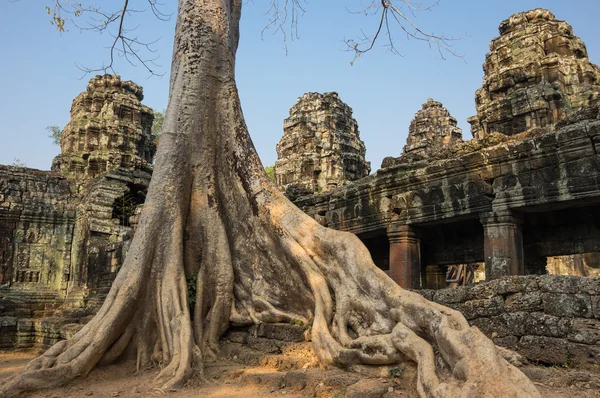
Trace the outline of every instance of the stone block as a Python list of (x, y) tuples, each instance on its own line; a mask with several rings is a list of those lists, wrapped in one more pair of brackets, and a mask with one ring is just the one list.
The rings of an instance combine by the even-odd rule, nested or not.
[(463, 314), (467, 320), (483, 317), (492, 317), (501, 314), (504, 310), (504, 299), (500, 296), (496, 296), (488, 299), (472, 300), (463, 303), (457, 304), (455, 308)]
[(306, 329), (305, 327), (297, 325), (281, 323), (273, 324), (275, 323), (263, 323), (258, 326), (258, 331), (257, 335), (263, 337), (271, 339), (280, 340), (290, 342), (297, 342), (304, 341), (304, 333)]
[(72, 337), (79, 331), (84, 327), (84, 325), (76, 323), (72, 323), (70, 324), (66, 324), (60, 327), (60, 337), (63, 339), (69, 339)]
[(227, 335), (227, 339), (228, 339), (233, 342), (242, 344), (246, 344), (248, 340), (249, 336), (249, 333), (245, 331), (230, 331)]
[(0, 328), (4, 328), (15, 327), (17, 326), (17, 319), (16, 317), (6, 316), (2, 316), (4, 317), (0, 317)]
[(545, 364), (560, 365), (564, 365), (570, 363), (570, 358), (567, 340), (557, 338), (542, 336), (525, 336), (520, 339), (518, 346), (518, 352), (531, 361), (536, 362), (540, 362)]
[(572, 320), (568, 318), (562, 318), (535, 311), (534, 313), (525, 313), (522, 326), (524, 330), (523, 335), (538, 335), (552, 337), (566, 337), (568, 333), (570, 333), (572, 329)]
[(270, 354), (277, 354), (281, 353), (280, 347), (274, 340), (260, 337), (255, 337), (251, 334), (250, 334), (247, 341), (248, 346), (253, 349), (259, 351)]
[(23, 318), (18, 320), (17, 329), (20, 332), (33, 332), (34, 330), (34, 320), (32, 319)]
[(506, 336), (504, 337), (498, 337), (492, 338), (492, 340), (496, 345), (512, 349), (518, 346), (519, 338), (515, 336)]
[(542, 292), (570, 294), (577, 294), (582, 292), (582, 278), (577, 276), (553, 275), (542, 275), (538, 277), (539, 279), (539, 287)]
[(354, 384), (349, 386), (345, 395), (346, 398), (375, 398), (382, 397), (388, 392), (389, 384), (385, 384), (379, 379), (363, 379)]
[(594, 316), (596, 319), (600, 319), (600, 296), (592, 296), (591, 299), (592, 305), (592, 309)]
[(589, 318), (593, 317), (591, 300), (590, 295), (580, 294), (543, 293), (542, 296), (544, 311), (547, 314), (562, 317), (578, 317)]
[(580, 291), (591, 295), (600, 295), (600, 277), (583, 277), (585, 278), (580, 278), (581, 282), (581, 287)]
[(600, 363), (600, 346), (596, 345), (579, 344), (570, 342), (567, 345), (569, 353), (569, 360), (568, 365), (578, 367), (583, 367), (590, 366), (597, 367)]
[(595, 345), (600, 343), (600, 321), (593, 319), (574, 319), (573, 322), (572, 329), (568, 336), (568, 339), (573, 342), (585, 344)]
[(501, 338), (513, 335), (513, 334), (509, 327), (507, 326), (506, 321), (501, 315), (496, 317), (488, 318), (481, 318), (473, 319), (470, 323), (471, 325), (479, 328), (484, 334), (490, 338)]
[(543, 308), (541, 296), (539, 292), (531, 292), (527, 293), (518, 293), (512, 294), (506, 297), (504, 305), (505, 309), (510, 312), (527, 311), (539, 311)]
[(442, 304), (446, 304), (461, 303), (466, 301), (471, 298), (470, 288), (461, 286), (453, 290), (449, 288), (439, 290), (434, 294), (433, 301)]

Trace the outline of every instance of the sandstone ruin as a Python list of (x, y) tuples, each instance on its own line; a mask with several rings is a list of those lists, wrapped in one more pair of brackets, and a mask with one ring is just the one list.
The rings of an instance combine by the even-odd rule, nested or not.
[(476, 93), (475, 99), (477, 115), (469, 119), (473, 136), (479, 139), (496, 132), (511, 136), (536, 128), (551, 129), (556, 122), (573, 113), (584, 108), (598, 103), (600, 99), (600, 69), (589, 61), (585, 45), (580, 38), (574, 35), (572, 27), (566, 22), (557, 20), (551, 11), (540, 9), (515, 14), (501, 23), (499, 28), (500, 36), (491, 41), (490, 50), (483, 65), (484, 77), (482, 86)]
[[(600, 365), (600, 279), (546, 275), (549, 265), (559, 270), (566, 260), (548, 260), (569, 256), (582, 256), (586, 269), (595, 268), (600, 250), (600, 168), (596, 160), (600, 133), (600, 111), (594, 105), (598, 95), (597, 67), (589, 62), (582, 42), (572, 34), (571, 28), (543, 9), (515, 15), (501, 24), (501, 37), (493, 41), (485, 66), (484, 88), (477, 92), (477, 119), (471, 119), (476, 140), (463, 142), (456, 121), (438, 101), (427, 101), (411, 125), (404, 156), (385, 159), (381, 169), (369, 177), (370, 168), (352, 111), (335, 93), (309, 93), (301, 97), (284, 123), (284, 136), (277, 148), (279, 157), (275, 169), (278, 187), (292, 191), (298, 206), (326, 226), (356, 233), (369, 249), (376, 264), (403, 287), (417, 289), (426, 298), (457, 309), (498, 344), (516, 349), (528, 359), (550, 364)], [(73, 334), (93, 316), (119, 269), (133, 232), (136, 212), (144, 200), (156, 148), (148, 127), (152, 124), (152, 111), (141, 104), (142, 88), (113, 76), (93, 77), (86, 91), (74, 100), (70, 122), (61, 141), (61, 152), (48, 172), (0, 165), (0, 348), (46, 347)], [(226, 338), (279, 354), (284, 350), (278, 341), (303, 341), (304, 327), (288, 325), (229, 332)], [(485, 263), (487, 283), (442, 290), (448, 265)], [(523, 98), (536, 99), (524, 106)]]
[(422, 109), (417, 112), (409, 127), (409, 131), (406, 145), (403, 150), (405, 154), (409, 153), (424, 156), (437, 152), (445, 148), (452, 148), (457, 144), (462, 142), (462, 130), (457, 127), (457, 121), (441, 103), (432, 99), (428, 99), (426, 103), (422, 105)]
[[(46, 347), (68, 336), (84, 322), (101, 303), (121, 265), (133, 233), (131, 222), (138, 205), (143, 203), (151, 175), (155, 146), (150, 130), (153, 119), (152, 110), (141, 104), (143, 88), (129, 81), (123, 81), (117, 76), (104, 75), (91, 78), (86, 90), (73, 101), (70, 121), (65, 128), (61, 141), (61, 154), (54, 160), (51, 172), (0, 165), (0, 348), (41, 346)], [(61, 329), (66, 323), (74, 325)]]
[(52, 169), (67, 177), (80, 179), (85, 178), (89, 179), (118, 168), (143, 171), (151, 174), (153, 158), (156, 151), (155, 139), (151, 131), (154, 112), (148, 107), (140, 103), (143, 98), (142, 87), (130, 81), (123, 81), (117, 76), (105, 75), (92, 78), (88, 84), (86, 90), (74, 99), (71, 109), (71, 119), (65, 127), (61, 139), (61, 154), (54, 159)]
[(280, 188), (292, 195), (326, 192), (366, 176), (370, 173), (370, 163), (365, 161), (365, 146), (359, 135), (358, 125), (352, 114), (352, 109), (341, 100), (336, 92), (324, 93), (305, 93), (290, 110), (290, 116), (284, 122), (284, 134), (277, 146), (278, 159), (274, 167), (276, 183)]

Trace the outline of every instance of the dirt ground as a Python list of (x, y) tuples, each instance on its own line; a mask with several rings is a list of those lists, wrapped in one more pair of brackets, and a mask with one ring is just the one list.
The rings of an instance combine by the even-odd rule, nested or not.
[[(187, 398), (203, 396), (240, 398), (245, 397), (287, 397), (348, 398), (393, 397), (416, 398), (417, 394), (413, 387), (416, 375), (414, 368), (407, 369), (400, 378), (378, 377), (347, 372), (335, 369), (327, 370), (312, 368), (280, 371), (271, 367), (257, 366), (249, 366), (225, 359), (221, 359), (216, 362), (206, 364), (204, 381), (195, 377), (180, 391), (168, 393), (168, 397)], [(157, 373), (157, 369), (134, 372), (135, 364), (129, 360), (124, 362), (96, 369), (85, 378), (79, 379), (60, 388), (36, 393), (28, 396), (37, 398), (114, 397), (133, 398), (163, 395), (149, 387)], [(521, 368), (534, 382), (544, 398), (572, 397), (577, 398), (600, 397), (600, 372), (593, 370), (582, 370), (533, 366)], [(19, 371), (36, 355), (33, 351), (24, 352), (0, 352), (0, 381), (4, 380)]]

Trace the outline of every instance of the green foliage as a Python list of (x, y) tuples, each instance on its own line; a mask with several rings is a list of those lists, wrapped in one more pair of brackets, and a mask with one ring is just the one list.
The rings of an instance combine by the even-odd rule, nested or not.
[(159, 144), (158, 143), (163, 126), (165, 117), (166, 109), (162, 111), (154, 111), (154, 120), (152, 126), (152, 134), (153, 134), (155, 138), (156, 144)]
[(292, 319), (290, 323), (294, 325), (301, 326), (305, 326), (303, 321), (302, 320), (294, 319), (293, 321)]
[(405, 369), (403, 366), (399, 366), (389, 369), (389, 374), (391, 378), (396, 379), (401, 377)]
[(59, 126), (54, 125), (45, 127), (46, 131), (50, 133), (48, 137), (52, 139), (54, 145), (60, 145), (60, 140), (63, 133), (63, 131)]
[(130, 219), (135, 213), (136, 208), (137, 204), (134, 197), (130, 193), (123, 196), (118, 198), (117, 198), (113, 204), (113, 218), (119, 219), (119, 224), (123, 226), (130, 226)]
[(18, 167), (27, 167), (26, 163), (22, 161), (18, 158), (14, 158), (13, 163), (12, 162), (11, 166)]
[(193, 315), (195, 305), (196, 301), (196, 289), (198, 273), (190, 275), (186, 275), (187, 288), (188, 294), (188, 304), (190, 308), (190, 313)]
[(267, 175), (272, 182), (275, 182), (274, 167), (274, 165), (269, 166), (265, 167), (265, 171)]

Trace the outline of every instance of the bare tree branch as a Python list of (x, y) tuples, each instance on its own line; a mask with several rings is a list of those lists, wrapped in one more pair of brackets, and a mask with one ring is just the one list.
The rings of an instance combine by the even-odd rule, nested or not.
[[(107, 10), (101, 6), (89, 5), (83, 5), (80, 1), (68, 0), (52, 0), (52, 7), (47, 6), (46, 11), (51, 17), (51, 23), (61, 32), (65, 32), (69, 23), (81, 30), (91, 30), (99, 32), (107, 32), (113, 39), (107, 48), (109, 52), (109, 62), (97, 68), (76, 66), (86, 74), (100, 72), (116, 74), (115, 67), (117, 57), (121, 57), (134, 66), (141, 65), (152, 75), (161, 76), (164, 73), (158, 73), (155, 68), (158, 56), (152, 57), (143, 54), (153, 54), (157, 51), (152, 47), (158, 40), (150, 42), (142, 41), (136, 36), (130, 34), (138, 28), (128, 28), (127, 23), (132, 14), (147, 11), (143, 9), (132, 9), (130, 0), (123, 0), (123, 6), (115, 10)], [(168, 21), (172, 15), (161, 12), (161, 6), (166, 5), (158, 0), (145, 0), (151, 11), (160, 21)]]
[[(370, 4), (358, 11), (348, 11), (354, 14), (362, 14), (366, 16), (378, 16), (379, 23), (374, 34), (370, 36), (364, 35), (358, 39), (344, 39), (348, 51), (354, 52), (354, 58), (352, 64), (364, 54), (372, 50), (382, 34), (387, 36), (389, 50), (395, 54), (401, 55), (396, 48), (392, 32), (394, 27), (398, 28), (409, 39), (414, 39), (427, 42), (429, 46), (437, 48), (442, 59), (446, 58), (447, 54), (457, 57), (462, 58), (452, 47), (452, 43), (465, 37), (450, 37), (427, 32), (421, 29), (414, 21), (418, 13), (430, 11), (439, 5), (440, 0), (425, 0), (421, 3), (415, 3), (411, 0), (373, 0)], [(390, 25), (390, 21), (395, 22)]]

